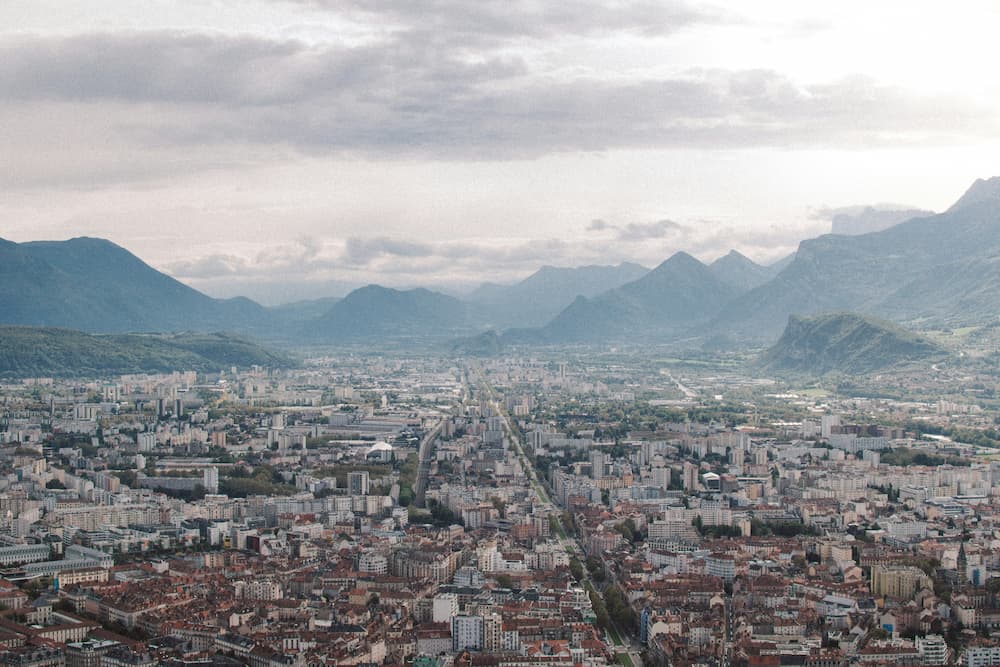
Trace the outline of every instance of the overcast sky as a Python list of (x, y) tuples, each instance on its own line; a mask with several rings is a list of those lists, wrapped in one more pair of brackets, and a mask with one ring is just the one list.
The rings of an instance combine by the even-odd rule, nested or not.
[(976, 178), (1000, 174), (1000, 78), (994, 50), (999, 3), (846, 0), (836, 3), (743, 0), (739, 2), (443, 0), (2, 0), (0, 18), (0, 236), (17, 241), (90, 235), (110, 238), (156, 267), (212, 295), (245, 294), (269, 303), (336, 293), (352, 284), (455, 285), (516, 280), (546, 263), (565, 266), (630, 260), (653, 266), (680, 249), (709, 261), (734, 247), (763, 264), (793, 251), (799, 240), (828, 231), (830, 209), (883, 202), (942, 211)]

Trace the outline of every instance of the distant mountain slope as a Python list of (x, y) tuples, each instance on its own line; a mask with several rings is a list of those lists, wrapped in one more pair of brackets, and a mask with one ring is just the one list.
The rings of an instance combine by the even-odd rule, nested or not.
[(180, 334), (176, 335), (130, 334), (95, 335), (67, 329), (14, 326), (0, 326), (0, 376), (13, 377), (36, 376), (90, 376), (129, 373), (182, 371), (217, 372), (234, 366), (245, 368), (253, 365), (284, 367), (292, 365), (292, 360), (284, 354), (268, 350), (248, 340), (228, 334)]
[(539, 332), (544, 339), (553, 342), (572, 342), (624, 338), (664, 338), (711, 317), (726, 303), (741, 291), (720, 280), (709, 268), (687, 253), (679, 252), (637, 280), (589, 299), (580, 296)]
[(747, 290), (758, 286), (770, 280), (777, 273), (768, 267), (759, 265), (735, 250), (731, 250), (729, 253), (717, 259), (708, 266), (711, 272), (724, 283), (740, 290)]
[(648, 273), (649, 269), (633, 263), (622, 263), (615, 266), (601, 266), (595, 265), (570, 268), (544, 266), (521, 282), (507, 286), (486, 283), (469, 295), (466, 300), (472, 305), (475, 321), (501, 328), (541, 326), (548, 322), (578, 296), (590, 297), (620, 286), (637, 279)]
[[(728, 304), (711, 325), (747, 337), (767, 339), (776, 336), (788, 315), (847, 310), (891, 318), (901, 322), (920, 319), (926, 322), (952, 322), (956, 314), (959, 321), (977, 322), (1000, 311), (1000, 280), (975, 281), (969, 266), (991, 266), (989, 259), (1000, 255), (1000, 177), (986, 181), (979, 181), (952, 207), (943, 214), (913, 219), (880, 232), (856, 236), (828, 235), (802, 242), (792, 262), (778, 276)], [(975, 298), (966, 302), (968, 308), (957, 314), (953, 298), (969, 288), (976, 288)]]
[(1000, 313), (1000, 255), (959, 261), (937, 267), (926, 275), (917, 278), (901, 287), (878, 304), (876, 311), (895, 320), (904, 321), (919, 321), (943, 325), (961, 325), (984, 324), (995, 320)]
[(94, 332), (203, 330), (220, 329), (249, 329), (265, 319), (265, 309), (250, 300), (241, 298), (225, 300), (213, 299), (155, 270), (124, 249), (106, 240), (82, 237), (58, 242), (46, 241), (18, 244), (0, 240), (0, 323), (67, 327)]
[(795, 256), (795, 252), (793, 252), (770, 264), (766, 265), (766, 267), (770, 272), (773, 277), (777, 275), (791, 264)]
[(374, 285), (355, 290), (336, 303), (323, 315), (307, 324), (303, 332), (308, 339), (319, 342), (361, 341), (372, 337), (402, 339), (451, 335), (467, 331), (467, 308), (464, 303), (452, 297), (420, 288), (402, 291)]
[(933, 342), (888, 322), (851, 313), (835, 313), (808, 317), (790, 317), (784, 332), (779, 341), (763, 354), (758, 361), (758, 367), (767, 372), (804, 374), (817, 376), (832, 373), (868, 373), (905, 363), (938, 358), (946, 352)]
[(266, 308), (268, 313), (277, 321), (299, 330), (307, 322), (318, 318), (326, 314), (330, 308), (341, 300), (339, 297), (326, 297), (326, 298), (299, 301)]

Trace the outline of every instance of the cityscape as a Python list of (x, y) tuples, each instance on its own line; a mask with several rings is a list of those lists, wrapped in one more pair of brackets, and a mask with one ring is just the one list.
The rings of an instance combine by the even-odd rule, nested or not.
[(1000, 667), (1000, 72), (995, 64), (1000, 2), (845, 1), (823, 4), (775, 0), (0, 0), (0, 667)]
[(363, 354), (355, 352), (286, 369), (254, 367), (209, 373), (136, 374), (94, 379), (27, 378), (2, 385), (5, 487), (2, 493), (3, 637), (7, 664), (138, 664), (701, 665), (992, 665), (1000, 648), (989, 636), (1000, 619), (996, 598), (995, 493), (1000, 477), (1000, 437), (978, 391), (956, 382), (941, 399), (847, 397), (815, 389), (794, 393), (772, 380), (747, 377), (718, 365), (618, 352), (477, 358)]

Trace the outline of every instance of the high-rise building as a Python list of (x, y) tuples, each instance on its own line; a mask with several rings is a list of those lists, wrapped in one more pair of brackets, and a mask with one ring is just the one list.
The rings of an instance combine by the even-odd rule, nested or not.
[(219, 473), (217, 468), (213, 467), (207, 468), (203, 471), (203, 485), (207, 493), (212, 494), (217, 494), (219, 490)]
[(594, 450), (590, 452), (591, 472), (591, 478), (597, 480), (606, 475), (607, 457), (606, 453), (600, 450)]
[(683, 486), (684, 490), (689, 492), (698, 489), (698, 467), (690, 462), (684, 462), (683, 467)]
[(155, 433), (148, 432), (138, 433), (137, 439), (138, 441), (138, 448), (140, 452), (150, 452), (154, 450), (156, 443), (156, 437)]
[(356, 471), (348, 473), (348, 491), (350, 495), (366, 495), (369, 493), (370, 483), (369, 473), (366, 471)]

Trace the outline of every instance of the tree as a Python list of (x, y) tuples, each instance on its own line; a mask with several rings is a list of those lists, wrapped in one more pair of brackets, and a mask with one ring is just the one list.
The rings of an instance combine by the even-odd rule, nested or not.
[(622, 534), (625, 539), (632, 543), (636, 540), (636, 527), (634, 521), (630, 518), (616, 526), (616, 530)]
[(606, 571), (603, 563), (598, 557), (591, 556), (586, 559), (586, 566), (594, 581), (603, 582), (606, 578)]
[(493, 496), (491, 499), (492, 506), (496, 509), (502, 518), (505, 517), (506, 503), (501, 498), (497, 496)]

